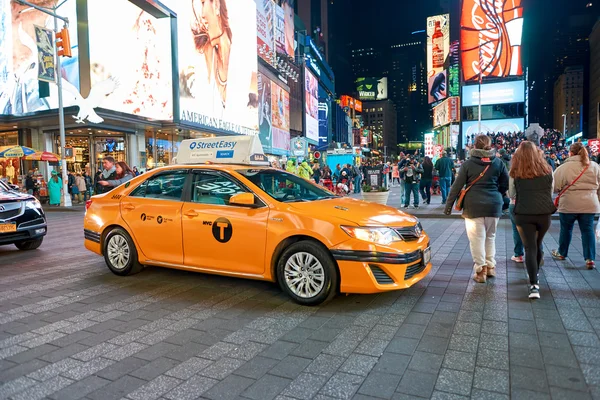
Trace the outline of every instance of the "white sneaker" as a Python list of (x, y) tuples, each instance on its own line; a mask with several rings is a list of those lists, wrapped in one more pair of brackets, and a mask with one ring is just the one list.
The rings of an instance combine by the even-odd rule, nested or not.
[(540, 299), (539, 285), (532, 285), (530, 286), (529, 287), (529, 296), (528, 294), (529, 299)]
[(524, 262), (523, 257), (524, 256), (513, 256), (512, 255), (511, 260), (518, 263), (522, 263)]

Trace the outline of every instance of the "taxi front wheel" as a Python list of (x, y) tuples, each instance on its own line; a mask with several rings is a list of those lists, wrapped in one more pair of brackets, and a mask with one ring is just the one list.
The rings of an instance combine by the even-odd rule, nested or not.
[(317, 305), (330, 300), (335, 296), (339, 278), (333, 259), (326, 249), (316, 243), (309, 241), (302, 241), (293, 244), (285, 250), (279, 260), (277, 267), (277, 275), (279, 284), (283, 290), (299, 304), (311, 306)]
[(138, 262), (138, 256), (136, 248), (131, 238), (126, 231), (120, 228), (113, 228), (106, 236), (104, 242), (104, 256), (106, 264), (114, 274), (124, 276), (134, 274), (139, 272), (143, 269), (142, 265)]

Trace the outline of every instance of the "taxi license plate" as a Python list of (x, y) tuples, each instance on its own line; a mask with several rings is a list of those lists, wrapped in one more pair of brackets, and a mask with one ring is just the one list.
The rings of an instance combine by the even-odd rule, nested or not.
[(17, 228), (16, 224), (12, 223), (3, 223), (5, 224), (0, 224), (0, 233), (15, 232), (16, 232)]
[(423, 258), (423, 262), (426, 266), (431, 260), (431, 250), (428, 246), (423, 252), (423, 255), (422, 260)]

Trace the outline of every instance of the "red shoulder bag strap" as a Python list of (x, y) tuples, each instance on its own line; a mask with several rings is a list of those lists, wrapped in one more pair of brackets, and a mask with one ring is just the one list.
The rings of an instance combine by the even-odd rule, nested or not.
[(562, 190), (559, 193), (556, 200), (557, 204), (561, 196), (572, 186), (577, 182), (586, 171), (589, 167), (590, 163), (588, 166), (586, 166), (575, 180)]
[(465, 194), (469, 191), (471, 187), (483, 177), (489, 168), (490, 166), (491, 165), (486, 166), (482, 173), (481, 173), (465, 190)]

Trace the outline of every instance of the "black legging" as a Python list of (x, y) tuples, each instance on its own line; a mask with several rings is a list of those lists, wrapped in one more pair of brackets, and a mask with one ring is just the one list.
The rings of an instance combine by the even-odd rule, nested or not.
[(428, 204), (430, 204), (431, 198), (431, 190), (432, 180), (428, 179), (422, 179), (420, 183), (420, 190), (423, 201), (427, 203)]
[(551, 224), (551, 215), (521, 215), (515, 214), (515, 221), (519, 234), (523, 243), (525, 252), (525, 262), (531, 286), (538, 283), (538, 276), (539, 266), (542, 260), (543, 254), (543, 239)]

